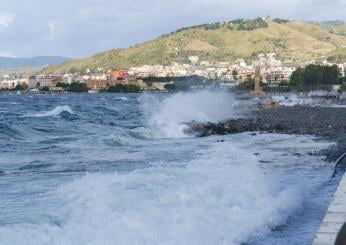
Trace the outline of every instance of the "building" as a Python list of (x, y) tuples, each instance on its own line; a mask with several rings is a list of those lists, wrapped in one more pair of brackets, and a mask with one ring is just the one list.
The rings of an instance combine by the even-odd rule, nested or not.
[(18, 81), (19, 80), (4, 80), (0, 82), (0, 89), (13, 89), (19, 84)]
[(100, 90), (105, 89), (111, 86), (114, 86), (121, 83), (121, 81), (115, 80), (104, 80), (88, 79), (89, 80), (85, 80), (85, 83), (89, 89), (94, 90)]
[(62, 82), (62, 78), (61, 76), (53, 75), (35, 75), (29, 77), (29, 84), (28, 82), (29, 89), (39, 87), (41, 88), (46, 87), (50, 88), (55, 87), (58, 82)]
[(129, 74), (124, 70), (114, 70), (110, 72), (109, 76), (109, 80), (126, 80), (128, 78)]
[(188, 59), (191, 63), (192, 65), (196, 65), (198, 63), (199, 59), (199, 57), (197, 56), (189, 56)]
[(265, 76), (266, 82), (270, 84), (276, 84), (280, 83), (284, 81), (289, 81), (291, 76), (295, 69), (294, 68), (284, 67), (274, 67), (267, 70)]

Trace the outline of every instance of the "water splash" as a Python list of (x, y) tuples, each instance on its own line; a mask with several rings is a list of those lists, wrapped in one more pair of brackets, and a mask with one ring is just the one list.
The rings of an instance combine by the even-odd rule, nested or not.
[(193, 121), (200, 122), (217, 122), (237, 116), (238, 112), (236, 109), (238, 102), (233, 97), (231, 93), (210, 91), (201, 91), (197, 92), (180, 93), (159, 99), (155, 96), (145, 95), (140, 98), (143, 110), (147, 118), (147, 125), (153, 130), (155, 135), (160, 137), (175, 138), (187, 137), (185, 131), (188, 127), (186, 123), (189, 123)]
[(310, 105), (310, 106), (314, 104), (314, 101), (310, 98), (302, 98), (295, 94), (288, 94), (290, 95), (282, 96), (272, 96), (272, 100), (283, 106), (289, 106), (306, 105)]
[(301, 207), (301, 199), (299, 191), (291, 188), (278, 188), (276, 183), (259, 168), (257, 159), (246, 151), (238, 148), (231, 141), (223, 144), (211, 143), (211, 148), (199, 152), (199, 157), (187, 163), (169, 166), (160, 166), (139, 170), (124, 174), (90, 174), (60, 188), (51, 194), (59, 205), (48, 212), (54, 215), (52, 224), (14, 225), (0, 228), (0, 240), (5, 244), (60, 244), (70, 245), (81, 244), (106, 244), (110, 242), (114, 244), (162, 244), (166, 245), (181, 244), (197, 245), (222, 244), (240, 244), (253, 237), (261, 237), (268, 233), (272, 227), (283, 224), (292, 213)]
[(49, 111), (24, 115), (27, 117), (54, 117), (59, 115), (64, 112), (66, 112), (70, 114), (74, 114), (73, 110), (68, 106), (66, 105), (62, 106), (58, 106), (53, 109)]

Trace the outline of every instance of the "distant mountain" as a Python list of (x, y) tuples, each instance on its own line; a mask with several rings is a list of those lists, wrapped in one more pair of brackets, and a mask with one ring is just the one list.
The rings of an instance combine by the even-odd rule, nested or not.
[(332, 30), (335, 27), (340, 26), (345, 24), (345, 22), (340, 20), (337, 20), (333, 21), (322, 21), (318, 22), (314, 21), (308, 21), (307, 23), (318, 25), (328, 30)]
[(195, 55), (199, 56), (200, 60), (217, 61), (233, 61), (238, 58), (243, 58), (249, 60), (256, 58), (259, 53), (275, 52), (281, 60), (306, 61), (314, 60), (319, 61), (327, 59), (338, 61), (346, 61), (346, 37), (341, 30), (335, 31), (344, 27), (343, 22), (328, 22), (322, 23), (298, 21), (293, 21), (282, 19), (271, 19), (258, 18), (253, 20), (240, 19), (227, 22), (222, 22), (211, 24), (207, 24), (184, 28), (169, 34), (157, 38), (153, 40), (124, 49), (116, 49), (97, 54), (83, 59), (75, 60), (59, 65), (49, 67), (44, 71), (48, 73), (82, 72), (99, 68), (109, 69), (114, 68), (125, 68), (147, 64), (169, 64), (173, 61), (180, 62), (188, 62), (188, 56)]
[(0, 57), (0, 69), (14, 68), (35, 67), (42, 67), (52, 65), (61, 64), (65, 62), (70, 61), (71, 59), (63, 57), (55, 56), (37, 56), (39, 57), (27, 58), (20, 58), (4, 57)]

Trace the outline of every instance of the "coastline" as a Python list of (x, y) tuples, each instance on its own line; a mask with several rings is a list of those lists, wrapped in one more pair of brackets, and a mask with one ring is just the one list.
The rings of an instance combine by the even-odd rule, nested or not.
[(282, 107), (263, 109), (256, 109), (250, 112), (248, 116), (237, 119), (233, 119), (220, 123), (209, 123), (205, 124), (195, 123), (191, 123), (191, 130), (197, 132), (198, 136), (221, 135), (245, 132), (247, 131), (254, 132), (265, 132), (285, 134), (311, 135), (337, 143), (336, 145), (325, 151), (320, 153), (326, 156), (326, 161), (335, 161), (345, 152), (346, 146), (346, 125), (345, 121), (346, 115), (346, 108), (317, 107), (297, 106), (295, 107)]

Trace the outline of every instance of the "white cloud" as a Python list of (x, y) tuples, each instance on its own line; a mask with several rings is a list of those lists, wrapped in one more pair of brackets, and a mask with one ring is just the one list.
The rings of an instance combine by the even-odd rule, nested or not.
[(17, 56), (13, 54), (13, 53), (9, 51), (5, 51), (5, 52), (0, 51), (0, 57), (3, 57), (16, 58)]
[(47, 24), (49, 28), (49, 39), (51, 42), (54, 38), (55, 33), (56, 29), (56, 25), (55, 22), (51, 21), (48, 21)]
[(6, 13), (0, 13), (0, 29), (5, 28), (6, 28), (14, 21), (14, 17), (16, 17), (12, 14)]
[[(346, 0), (309, 0), (303, 1), (295, 0), (171, 0), (41, 0), (0, 0), (1, 4), (0, 19), (0, 29), (1, 33), (0, 46), (2, 50), (13, 50), (20, 56), (32, 56), (50, 53), (72, 57), (79, 57), (114, 48), (125, 47), (152, 39), (162, 34), (168, 33), (180, 28), (187, 26), (239, 18), (255, 18), (259, 16), (268, 16), (288, 19), (309, 20), (333, 20), (338, 19), (345, 20)], [(70, 8), (65, 8), (68, 3)]]

